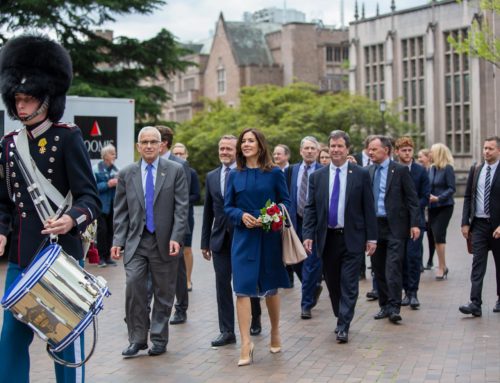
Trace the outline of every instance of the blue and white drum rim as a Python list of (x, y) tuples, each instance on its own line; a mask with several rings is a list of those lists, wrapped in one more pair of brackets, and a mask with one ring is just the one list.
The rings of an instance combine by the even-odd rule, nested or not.
[(79, 323), (69, 334), (58, 343), (54, 345), (55, 346), (50, 348), (54, 352), (59, 352), (63, 350), (75, 341), (85, 330), (92, 322), (94, 318), (103, 308), (103, 300), (104, 296), (108, 293), (108, 289), (106, 288), (102, 295), (99, 296), (95, 302), (95, 306), (91, 309)]
[[(61, 251), (61, 246), (55, 243), (49, 245), (38, 254), (27, 267), (16, 279), (9, 287), (1, 301), (2, 306), (6, 309), (10, 309), (14, 305), (27, 294), (53, 264)], [(34, 266), (42, 257), (45, 258), (38, 270), (36, 270), (24, 281), (22, 285), (18, 285), (26, 275), (30, 273), (31, 270)]]

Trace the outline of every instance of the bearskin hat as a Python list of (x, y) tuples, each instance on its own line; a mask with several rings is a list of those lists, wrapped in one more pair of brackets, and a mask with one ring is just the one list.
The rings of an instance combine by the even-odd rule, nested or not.
[(43, 36), (23, 35), (18, 37), (10, 39), (0, 50), (0, 91), (11, 118), (17, 119), (17, 115), (14, 97), (16, 93), (26, 93), (43, 102), (48, 95), (49, 99), (48, 118), (52, 121), (56, 122), (60, 120), (64, 112), (67, 92), (70, 86), (72, 78), (72, 63), (68, 52), (59, 44)]

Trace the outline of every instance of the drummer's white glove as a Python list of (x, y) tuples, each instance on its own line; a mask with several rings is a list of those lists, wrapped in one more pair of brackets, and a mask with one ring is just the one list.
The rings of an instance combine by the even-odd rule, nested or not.
[(4, 235), (0, 234), (0, 256), (3, 256), (5, 249), (5, 248), (7, 241), (7, 237)]

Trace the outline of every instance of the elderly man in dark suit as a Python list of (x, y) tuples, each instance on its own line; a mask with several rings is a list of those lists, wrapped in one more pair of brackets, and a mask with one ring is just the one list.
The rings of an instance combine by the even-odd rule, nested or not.
[[(319, 152), (319, 143), (315, 137), (311, 136), (306, 136), (301, 140), (300, 147), (300, 153), (303, 160), (299, 163), (289, 166), (285, 172), (285, 177), (290, 181), (288, 185), (291, 202), (289, 213), (292, 222), (300, 239), (302, 239), (302, 227), (304, 210), (307, 200), (309, 176), (322, 167), (316, 160)], [(306, 320), (312, 318), (311, 310), (316, 304), (322, 290), (321, 281), (321, 259), (314, 251), (305, 261), (292, 266), (302, 284), (301, 314), (301, 318)]]
[[(409, 168), (411, 177), (414, 183), (419, 201), (419, 227), (422, 233), (425, 229), (425, 209), (428, 203), (430, 192), (430, 187), (428, 174), (424, 167), (415, 162), (413, 158), (414, 152), (414, 143), (411, 137), (404, 136), (396, 140), (395, 147), (395, 153), (398, 157), (399, 163)], [(409, 306), (413, 309), (417, 309), (420, 305), (417, 295), (420, 279), (422, 263), (422, 244), (423, 234), (416, 240), (408, 239), (406, 245), (406, 250), (403, 265), (403, 287), (405, 292), (405, 296), (402, 301), (401, 306)]]
[(460, 306), (459, 310), (465, 314), (471, 314), (477, 317), (482, 315), (481, 307), (482, 303), (482, 290), (483, 280), (486, 272), (488, 252), (492, 250), (496, 269), (497, 301), (493, 311), (500, 312), (500, 171), (499, 167), (500, 153), (500, 139), (497, 135), (486, 139), (483, 145), (483, 152), (484, 162), (479, 165), (470, 168), (464, 200), (462, 219), (462, 234), (466, 239), (470, 239), (472, 244), (473, 260), (471, 274), (471, 284), (470, 303)]
[(378, 235), (377, 248), (371, 259), (379, 290), (379, 301), (380, 311), (375, 315), (374, 319), (388, 318), (393, 324), (402, 320), (400, 312), (402, 288), (402, 269), (406, 242), (408, 238), (415, 240), (420, 236), (419, 221), (419, 204), (414, 184), (407, 167), (392, 161), (390, 156), (392, 147), (391, 140), (384, 136), (373, 136), (370, 140), (368, 147), (370, 157), (374, 164), (369, 169), (372, 183), (377, 219)]
[[(177, 301), (175, 305), (175, 313), (169, 323), (173, 325), (185, 323), (187, 319), (187, 313), (189, 300), (188, 291), (187, 273), (183, 253), (182, 247), (179, 256), (181, 259), (178, 264), (176, 295)], [(181, 164), (185, 173), (189, 192), (191, 185), (191, 170), (187, 161), (176, 156), (170, 150), (172, 146), (174, 134), (173, 130), (169, 126), (156, 126), (161, 136), (160, 153), (160, 157)], [(190, 232), (189, 223), (187, 220), (186, 234)], [(150, 296), (153, 294), (150, 291)]]
[(323, 261), (323, 272), (328, 289), (334, 314), (338, 318), (336, 331), (338, 343), (346, 343), (359, 291), (358, 273), (364, 254), (372, 255), (377, 245), (377, 232), (375, 211), (370, 179), (368, 171), (347, 161), (350, 144), (350, 139), (348, 133), (338, 130), (330, 133), (329, 140), (330, 165), (319, 170), (310, 176), (308, 202), (305, 208), (303, 229), (304, 247), (309, 254), (315, 246)]
[(123, 250), (126, 275), (126, 315), (130, 345), (121, 354), (126, 357), (134, 356), (141, 350), (146, 349), (149, 324), (149, 317), (147, 307), (147, 287), (148, 275), (151, 274), (154, 294), (154, 303), (150, 331), (150, 338), (153, 344), (148, 353), (153, 356), (165, 353), (168, 340), (168, 325), (173, 305), (176, 286), (178, 265), (181, 243), (185, 233), (188, 211), (189, 197), (187, 181), (182, 166), (174, 162), (159, 158), (161, 137), (156, 127), (145, 127), (139, 131), (137, 149), (141, 155), (141, 160), (128, 166), (119, 172), (114, 207), (114, 237), (111, 252), (114, 259), (119, 259)]

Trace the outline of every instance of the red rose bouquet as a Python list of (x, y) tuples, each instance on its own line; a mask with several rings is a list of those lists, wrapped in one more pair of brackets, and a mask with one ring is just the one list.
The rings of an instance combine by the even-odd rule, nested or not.
[(260, 209), (260, 216), (262, 223), (263, 230), (266, 232), (272, 231), (276, 232), (281, 230), (284, 222), (286, 218), (282, 213), (280, 209), (276, 203), (267, 200), (265, 207)]

